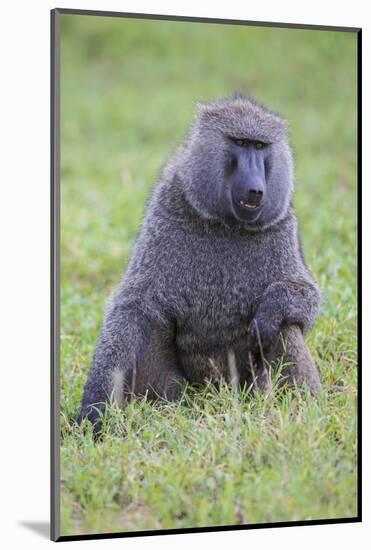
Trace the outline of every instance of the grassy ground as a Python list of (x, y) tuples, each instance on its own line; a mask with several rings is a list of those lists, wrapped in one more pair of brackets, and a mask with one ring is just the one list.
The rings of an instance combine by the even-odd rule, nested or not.
[[(143, 21), (63, 15), (62, 22), (62, 222), (61, 290), (62, 534), (90, 533), (345, 517), (356, 515), (356, 251), (355, 35), (339, 33)], [(113, 409), (101, 442), (95, 443), (90, 432), (83, 434), (73, 423), (91, 361), (107, 297), (116, 286), (127, 263), (149, 191), (163, 163), (185, 133), (194, 113), (194, 101), (228, 95), (236, 91), (249, 92), (289, 119), (297, 166), (297, 194), (294, 200), (300, 217), (306, 260), (326, 294), (322, 314), (308, 340), (319, 367), (325, 390), (318, 401), (295, 392), (282, 396), (276, 391), (269, 396), (238, 396), (229, 388), (188, 391), (180, 403), (152, 405), (138, 400), (121, 412)], [(330, 392), (333, 384), (344, 386), (341, 393)]]

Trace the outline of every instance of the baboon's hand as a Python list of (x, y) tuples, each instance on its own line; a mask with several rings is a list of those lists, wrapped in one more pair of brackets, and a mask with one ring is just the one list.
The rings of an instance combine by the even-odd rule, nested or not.
[(94, 434), (97, 435), (101, 432), (102, 422), (100, 411), (104, 415), (105, 408), (105, 404), (101, 403), (94, 405), (96, 406), (90, 405), (92, 406), (82, 406), (79, 415), (76, 422), (80, 425), (82, 424), (84, 419), (86, 418), (89, 420), (93, 427)]
[(254, 353), (263, 352), (272, 347), (276, 342), (279, 336), (282, 320), (277, 313), (264, 307), (259, 307), (249, 326), (248, 333), (248, 342), (250, 350)]

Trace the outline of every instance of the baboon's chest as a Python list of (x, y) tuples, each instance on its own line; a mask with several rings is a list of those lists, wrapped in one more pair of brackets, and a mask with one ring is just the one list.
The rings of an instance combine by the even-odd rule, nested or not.
[(268, 256), (261, 253), (266, 244), (259, 235), (248, 239), (228, 240), (204, 239), (193, 246), (194, 253), (191, 257), (189, 269), (184, 264), (180, 293), (184, 297), (185, 314), (177, 323), (177, 336), (178, 344), (184, 351), (188, 349), (201, 350), (225, 349), (232, 344), (239, 342), (246, 337), (248, 326), (253, 316), (260, 297), (271, 282), (280, 278), (280, 262), (271, 262)]
[(248, 326), (254, 311), (254, 296), (257, 292), (256, 285), (252, 285), (244, 278), (242, 273), (231, 272), (227, 266), (214, 266), (214, 269), (207, 269), (198, 277), (194, 277), (193, 282), (187, 292), (187, 308), (185, 317), (179, 321), (177, 332), (178, 343), (184, 350), (189, 349), (208, 352), (226, 348), (246, 336)]

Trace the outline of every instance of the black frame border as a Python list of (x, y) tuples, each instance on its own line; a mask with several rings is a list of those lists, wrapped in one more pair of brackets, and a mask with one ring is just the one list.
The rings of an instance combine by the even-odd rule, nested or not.
[[(300, 526), (340, 524), (362, 522), (362, 317), (361, 291), (362, 271), (362, 88), (362, 28), (324, 25), (257, 21), (136, 13), (60, 8), (56, 8), (51, 11), (50, 61), (51, 65), (50, 100), (50, 141), (51, 179), (50, 198), (51, 202), (50, 217), (51, 299), (51, 328), (50, 332), (51, 344), (51, 471), (50, 494), (51, 498), (50, 529), (51, 540), (56, 542), (99, 539), (122, 538), (207, 532), (232, 531)], [(352, 32), (357, 34), (357, 241), (357, 313), (358, 319), (357, 336), (358, 372), (357, 442), (358, 446), (357, 467), (357, 513), (356, 517), (344, 518), (294, 521), (290, 522), (277, 522), (246, 525), (209, 526), (205, 527), (105, 533), (78, 535), (60, 535), (60, 18), (62, 14), (94, 16), (220, 24), (327, 31)]]

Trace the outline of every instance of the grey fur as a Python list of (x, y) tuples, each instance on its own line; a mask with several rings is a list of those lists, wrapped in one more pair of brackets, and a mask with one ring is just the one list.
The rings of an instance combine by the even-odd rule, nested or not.
[[(97, 411), (112, 394), (118, 368), (123, 371), (125, 398), (133, 394), (177, 399), (181, 391), (180, 381), (199, 383), (222, 376), (229, 381), (232, 356), (234, 377), (237, 368), (240, 383), (252, 384), (255, 379), (264, 380), (262, 354), (272, 362), (282, 355), (290, 361), (282, 377), (289, 383), (306, 383), (314, 393), (320, 389), (319, 377), (303, 336), (312, 326), (320, 306), (320, 292), (305, 264), (300, 249), (297, 220), (291, 204), (293, 188), (293, 161), (287, 138), (286, 122), (254, 101), (239, 97), (200, 105), (191, 131), (175, 157), (165, 168), (151, 198), (129, 266), (117, 291), (107, 310), (84, 395), (80, 420), (86, 416), (97, 423)], [(258, 215), (253, 218), (251, 212), (237, 214), (233, 201), (233, 181), (226, 176), (229, 151), (235, 146), (229, 142), (230, 135), (269, 143), (261, 157), (264, 161), (265, 201)], [(285, 349), (279, 335), (283, 332)]]

